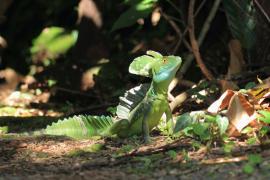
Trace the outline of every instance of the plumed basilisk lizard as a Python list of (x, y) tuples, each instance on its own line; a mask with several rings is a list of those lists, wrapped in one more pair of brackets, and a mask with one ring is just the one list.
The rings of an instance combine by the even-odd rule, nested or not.
[(111, 136), (116, 135), (122, 138), (128, 137), (134, 135), (142, 135), (145, 142), (149, 142), (150, 140), (149, 132), (158, 125), (163, 114), (165, 113), (166, 117), (166, 125), (169, 129), (169, 133), (173, 133), (173, 124), (172, 115), (167, 98), (168, 86), (174, 77), (182, 62), (180, 57), (176, 56), (162, 56), (161, 54), (154, 51), (147, 51), (147, 55), (145, 55), (135, 58), (129, 67), (129, 72), (133, 74), (144, 76), (152, 78), (151, 84), (143, 84), (127, 91), (123, 97), (120, 97), (119, 105), (117, 106), (116, 117), (102, 116), (80, 115), (66, 118), (50, 125), (41, 131), (35, 132), (35, 134), (65, 135), (74, 138), (85, 138), (93, 136)]

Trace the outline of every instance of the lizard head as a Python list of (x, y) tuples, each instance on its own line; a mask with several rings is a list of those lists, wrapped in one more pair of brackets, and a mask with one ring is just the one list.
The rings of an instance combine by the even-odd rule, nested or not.
[(178, 56), (163, 56), (159, 53), (154, 51), (147, 51), (147, 55), (145, 55), (135, 58), (129, 67), (129, 71), (130, 73), (148, 77), (151, 77), (153, 80), (153, 85), (157, 91), (164, 93), (167, 92), (168, 87), (170, 83), (174, 77), (180, 66), (182, 61), (180, 57)]
[(181, 64), (182, 60), (179, 56), (163, 56), (159, 53), (154, 51), (147, 51), (146, 55), (145, 55), (135, 58), (129, 67), (129, 72), (133, 74), (154, 78), (156, 78), (161, 80), (174, 77)]
[(163, 56), (162, 59), (155, 63), (152, 68), (153, 84), (153, 85), (155, 88), (156, 92), (162, 93), (163, 94), (167, 94), (168, 87), (171, 82), (175, 76), (176, 74), (176, 73), (180, 67), (182, 61), (180, 57), (178, 56)]

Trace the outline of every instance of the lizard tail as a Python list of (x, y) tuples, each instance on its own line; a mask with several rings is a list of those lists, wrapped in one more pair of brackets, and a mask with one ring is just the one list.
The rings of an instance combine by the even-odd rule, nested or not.
[(58, 121), (47, 126), (46, 128), (39, 131), (36, 131), (25, 134), (26, 135), (58, 135), (67, 136), (76, 139), (83, 139), (88, 138), (94, 136), (105, 136), (109, 135), (109, 130), (110, 128), (113, 124), (113, 119), (109, 116), (101, 116), (81, 115), (77, 115), (79, 116), (74, 116), (66, 118), (59, 120)]

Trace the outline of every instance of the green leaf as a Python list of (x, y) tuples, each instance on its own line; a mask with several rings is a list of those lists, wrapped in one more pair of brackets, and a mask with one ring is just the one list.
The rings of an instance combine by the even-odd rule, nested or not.
[(60, 27), (47, 27), (42, 31), (38, 37), (33, 40), (33, 45), (30, 50), (31, 54), (34, 55), (38, 53), (46, 52), (46, 56), (44, 56), (42, 60), (46, 60), (48, 58), (52, 58), (65, 53), (75, 44), (77, 40), (78, 32), (75, 30), (70, 32)]
[(233, 142), (229, 142), (225, 144), (224, 143), (223, 149), (225, 153), (231, 153), (231, 152), (233, 149), (235, 145), (235, 143)]
[(227, 117), (223, 117), (219, 115), (217, 115), (216, 118), (216, 122), (218, 126), (220, 134), (221, 135), (225, 134), (226, 131), (229, 125), (229, 121)]
[(256, 144), (257, 140), (256, 137), (252, 137), (248, 139), (247, 142), (248, 145), (252, 145)]
[(235, 1), (229, 0), (223, 0), (223, 4), (229, 26), (233, 37), (241, 42), (241, 45), (245, 48), (249, 49), (253, 47), (255, 43), (256, 35), (255, 29), (256, 25), (256, 18), (255, 16), (256, 12), (252, 2), (252, 0), (239, 0)]
[(114, 24), (112, 28), (112, 32), (113, 31), (123, 28), (128, 27), (136, 23), (138, 19), (147, 17), (152, 11), (154, 4), (157, 1), (155, 0), (142, 0), (135, 3), (131, 3), (132, 5), (128, 10), (121, 14), (121, 15)]
[(169, 150), (166, 154), (168, 154), (172, 159), (176, 159), (177, 157), (177, 152), (173, 150)]
[(8, 132), (8, 128), (9, 130), (8, 126), (0, 126), (0, 135), (3, 134), (9, 133)]
[(260, 110), (262, 111), (258, 111), (260, 115), (261, 114), (263, 116), (258, 117), (259, 120), (264, 122), (265, 123), (270, 124), (270, 111)]
[(252, 174), (253, 173), (255, 169), (254, 168), (255, 166), (260, 164), (260, 162), (261, 164), (263, 160), (260, 154), (252, 154), (248, 155), (248, 163), (243, 167), (243, 171), (248, 174)]
[(191, 123), (192, 125), (193, 120), (192, 122), (192, 118), (189, 113), (185, 113), (181, 115), (176, 117), (176, 124), (174, 130), (173, 134), (174, 133), (175, 133), (184, 129), (190, 125)]
[(193, 131), (193, 127), (189, 126), (185, 128), (184, 127), (183, 131), (185, 135), (185, 136), (192, 137), (194, 136), (192, 132)]
[(252, 174), (254, 171), (254, 167), (250, 164), (248, 163), (244, 165), (243, 169), (244, 173), (248, 174)]
[(264, 126), (259, 130), (260, 136), (264, 137), (263, 136), (267, 135), (270, 131), (270, 127), (268, 126)]
[(251, 89), (255, 87), (256, 85), (256, 83), (254, 82), (250, 82), (246, 84), (244, 89), (247, 89), (245, 90), (250, 89)]
[(253, 165), (257, 165), (261, 163), (263, 159), (262, 158), (260, 154), (250, 154), (249, 156), (248, 154), (248, 159), (249, 163)]
[(197, 123), (193, 125), (193, 130), (195, 134), (199, 136), (201, 140), (205, 140), (210, 139), (210, 134), (208, 130), (209, 124), (207, 123)]
[(241, 133), (246, 134), (251, 133), (253, 130), (253, 128), (248, 126), (249, 127), (244, 128), (241, 132)]
[(57, 81), (53, 79), (48, 79), (48, 86), (51, 87), (57, 83)]
[(152, 57), (147, 55), (143, 55), (143, 56), (138, 57), (134, 59), (132, 63), (130, 64), (129, 68), (129, 72), (133, 74), (149, 77), (151, 77), (152, 76), (151, 71), (153, 63), (157, 60), (156, 59)]

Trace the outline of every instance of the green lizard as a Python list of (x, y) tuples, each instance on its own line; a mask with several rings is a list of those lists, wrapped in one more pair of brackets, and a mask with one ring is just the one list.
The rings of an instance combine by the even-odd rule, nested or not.
[(158, 125), (163, 114), (165, 113), (166, 117), (167, 127), (169, 128), (169, 132), (172, 133), (174, 125), (173, 126), (172, 114), (167, 99), (168, 86), (174, 77), (182, 62), (180, 57), (176, 56), (165, 56), (153, 51), (147, 51), (147, 55), (145, 55), (135, 58), (129, 67), (129, 72), (133, 74), (144, 76), (152, 78), (151, 84), (143, 84), (127, 91), (123, 97), (120, 97), (120, 102), (117, 108), (117, 117), (101, 116), (82, 115), (70, 117), (59, 121), (48, 126), (42, 131), (42, 134), (60, 135), (64, 135), (76, 138), (82, 138), (94, 136), (111, 136), (116, 135), (122, 138), (128, 137), (134, 135), (143, 135), (144, 142), (149, 142), (150, 140), (149, 132)]

